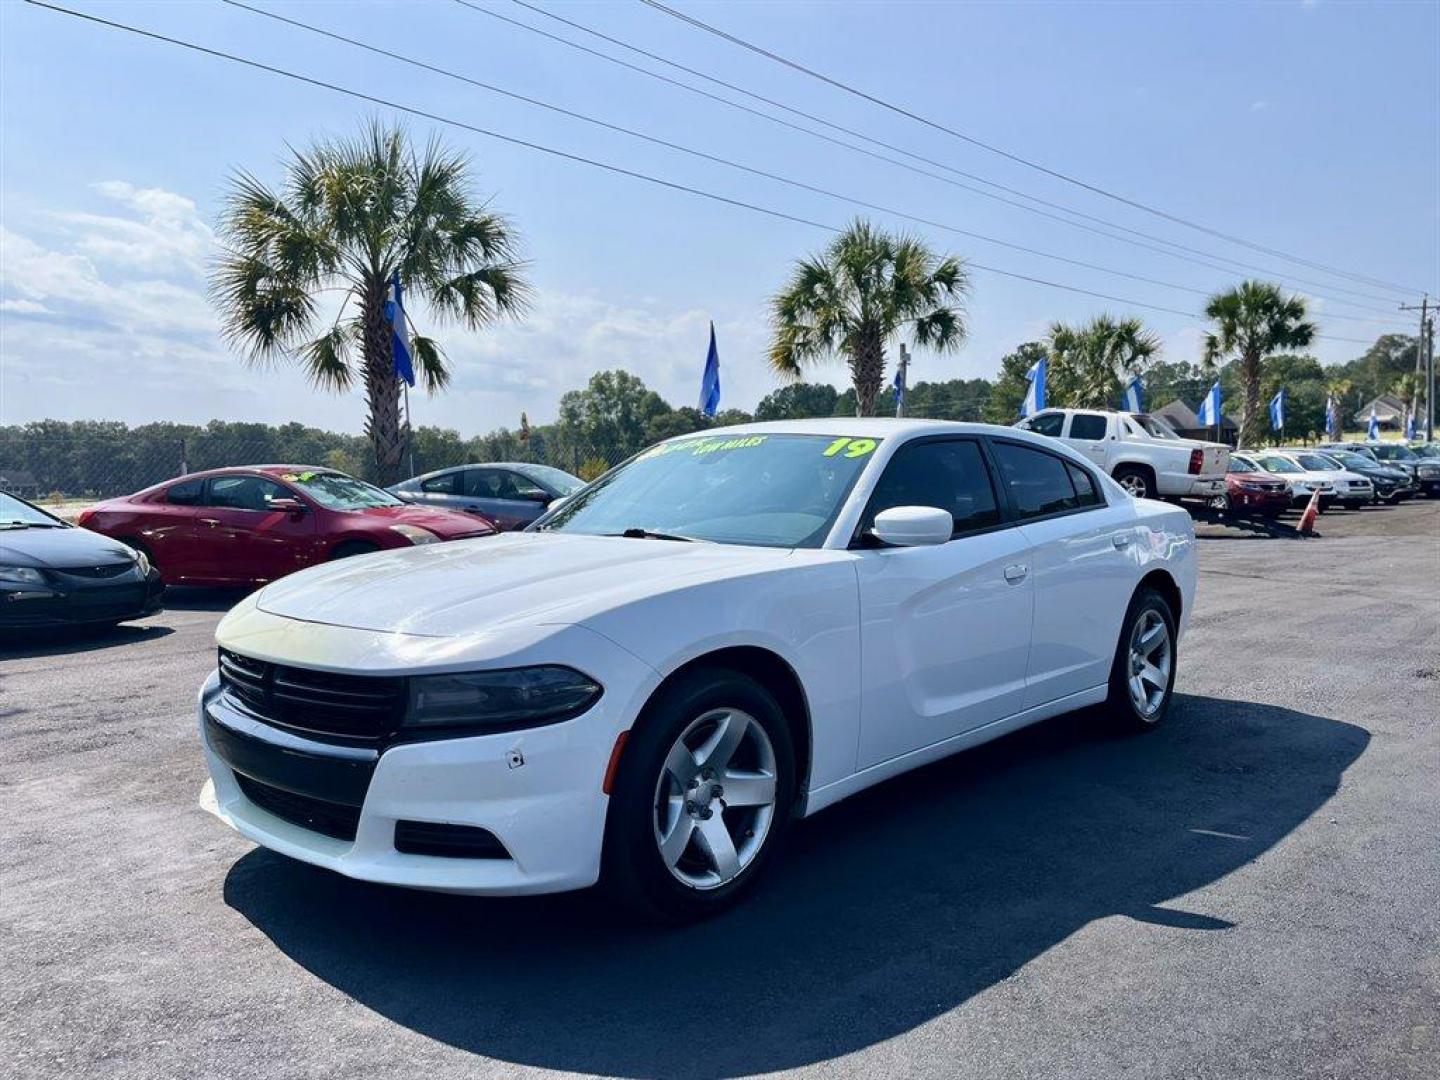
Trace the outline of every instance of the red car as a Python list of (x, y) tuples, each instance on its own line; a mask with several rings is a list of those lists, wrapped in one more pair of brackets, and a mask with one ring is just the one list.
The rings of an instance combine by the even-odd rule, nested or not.
[(1244, 463), (1232, 458), (1226, 474), (1227, 489), (1226, 506), (1230, 512), (1241, 515), (1257, 515), (1273, 517), (1290, 508), (1292, 499), (1289, 485), (1282, 479), (1272, 474), (1254, 471)]
[(268, 465), (219, 469), (175, 478), (125, 497), (105, 501), (80, 514), (78, 524), (144, 551), (168, 584), (215, 586), (257, 585), (327, 560), (392, 548), (489, 535), (498, 531), (488, 519), (465, 513), (409, 505), (380, 488), (333, 470), (305, 466)]

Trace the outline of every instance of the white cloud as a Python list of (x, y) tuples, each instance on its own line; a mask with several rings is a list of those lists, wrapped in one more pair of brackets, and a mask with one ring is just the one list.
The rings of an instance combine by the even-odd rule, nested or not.
[(1250, 109), (1251, 112), (1261, 112), (1269, 109), (1270, 105), (1270, 101), (1261, 99), (1251, 102)]
[(29, 300), (11, 300), (0, 300), (0, 312), (9, 312), (17, 314), (31, 315), (54, 314), (41, 303)]

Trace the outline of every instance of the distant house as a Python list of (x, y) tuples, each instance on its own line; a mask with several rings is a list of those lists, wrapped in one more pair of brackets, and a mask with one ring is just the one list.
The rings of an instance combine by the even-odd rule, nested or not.
[(1373, 409), (1381, 428), (1398, 429), (1404, 426), (1407, 413), (1406, 403), (1395, 395), (1383, 394), (1364, 405), (1354, 414), (1353, 422), (1360, 426), (1367, 426)]
[[(1177, 399), (1157, 410), (1151, 410), (1150, 415), (1160, 418), (1180, 436), (1208, 441), (1216, 440), (1215, 427), (1202, 425), (1195, 411), (1183, 400)], [(1231, 417), (1222, 413), (1219, 440), (1234, 445), (1238, 438), (1239, 424)]]
[(39, 495), (39, 485), (32, 473), (24, 470), (14, 469), (7, 469), (0, 465), (0, 490), (24, 498), (33, 498)]

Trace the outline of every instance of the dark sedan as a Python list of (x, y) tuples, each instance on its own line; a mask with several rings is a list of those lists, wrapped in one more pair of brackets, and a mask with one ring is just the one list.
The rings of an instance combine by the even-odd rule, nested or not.
[(119, 623), (159, 611), (164, 585), (145, 555), (117, 541), (74, 526), (12, 495), (0, 493), (0, 632), (36, 628)]
[(1342, 449), (1323, 450), (1323, 456), (1336, 462), (1340, 468), (1364, 476), (1373, 483), (1375, 500), (1393, 503), (1415, 495), (1418, 489), (1410, 473), (1402, 469), (1387, 466), (1364, 454)]
[(497, 462), (456, 466), (424, 474), (394, 485), (388, 490), (407, 502), (479, 514), (493, 521), (503, 530), (521, 529), (539, 517), (552, 500), (569, 496), (584, 486), (584, 481), (559, 469), (530, 463)]

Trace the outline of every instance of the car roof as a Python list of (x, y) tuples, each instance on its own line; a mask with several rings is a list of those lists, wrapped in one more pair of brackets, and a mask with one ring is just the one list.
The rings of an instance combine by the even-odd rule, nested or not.
[(145, 494), (183, 482), (218, 477), (259, 473), (282, 478), (286, 475), (306, 472), (321, 473), (335, 473), (339, 470), (320, 466), (288, 464), (261, 464), (257, 465), (230, 466), (192, 472), (169, 478), (148, 486), (135, 494)]

